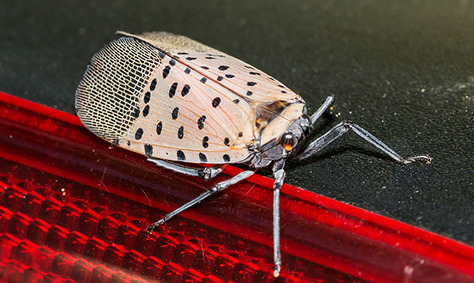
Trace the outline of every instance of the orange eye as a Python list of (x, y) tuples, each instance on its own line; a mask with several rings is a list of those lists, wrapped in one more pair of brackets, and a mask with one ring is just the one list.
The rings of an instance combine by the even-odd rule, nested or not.
[(281, 137), (280, 141), (285, 150), (288, 152), (292, 150), (294, 145), (296, 144), (296, 140), (295, 136), (291, 133), (284, 133)]

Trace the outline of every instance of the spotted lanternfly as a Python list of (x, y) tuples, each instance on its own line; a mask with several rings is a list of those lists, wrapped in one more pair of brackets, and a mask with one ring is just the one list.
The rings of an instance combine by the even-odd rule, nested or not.
[[(76, 108), (79, 118), (90, 131), (115, 145), (144, 155), (159, 166), (189, 175), (210, 179), (220, 173), (222, 164), (235, 163), (247, 163), (250, 169), (219, 183), (193, 200), (168, 214), (148, 227), (149, 232), (182, 211), (200, 202), (207, 197), (251, 176), (257, 169), (273, 164), (274, 186), (274, 275), (278, 276), (281, 268), (279, 230), (279, 193), (285, 177), (284, 166), (286, 158), (304, 159), (314, 154), (349, 130), (351, 130), (398, 162), (405, 164), (419, 160), (429, 162), (430, 156), (416, 156), (405, 159), (358, 125), (350, 122), (342, 122), (304, 147), (304, 140), (311, 132), (316, 121), (331, 105), (334, 99), (331, 95), (311, 117), (307, 115), (304, 100), (277, 80), (252, 66), (233, 57), (185, 37), (164, 32), (155, 32), (136, 35), (120, 32), (123, 37), (109, 43), (93, 57), (76, 92)], [(198, 169), (184, 166), (182, 163), (217, 164), (213, 167)]]

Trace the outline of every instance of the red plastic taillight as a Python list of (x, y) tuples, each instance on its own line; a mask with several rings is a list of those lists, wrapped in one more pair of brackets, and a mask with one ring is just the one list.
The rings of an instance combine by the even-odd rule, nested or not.
[[(242, 171), (228, 165), (223, 175), (209, 183), (155, 167), (142, 156), (109, 145), (86, 130), (75, 116), (4, 94), (0, 94), (0, 279), (15, 282), (60, 282), (67, 280), (86, 282), (140, 282), (150, 280), (169, 282), (272, 282), (272, 180), (259, 176), (254, 176), (225, 193), (187, 211), (160, 228), (152, 236), (145, 232), (146, 225), (193, 198), (217, 182)], [(282, 191), (281, 206), (283, 268), (280, 280), (291, 282), (337, 281), (396, 281), (463, 282), (474, 281), (474, 249), (446, 238), (285, 184)]]

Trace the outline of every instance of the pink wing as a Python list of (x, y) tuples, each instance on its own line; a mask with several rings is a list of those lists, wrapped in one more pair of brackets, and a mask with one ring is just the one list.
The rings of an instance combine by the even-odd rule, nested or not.
[(188, 66), (201, 73), (210, 79), (215, 81), (242, 97), (257, 103), (269, 103), (280, 100), (289, 101), (300, 100), (300, 97), (283, 84), (272, 77), (252, 66), (236, 58), (217, 50), (183, 36), (162, 32), (154, 32), (135, 35), (121, 32), (119, 33), (140, 39), (166, 52), (175, 58), (181, 61)]
[[(138, 117), (123, 137), (126, 145), (130, 141), (130, 150), (141, 151), (150, 156), (163, 159), (199, 163), (220, 163), (239, 162), (245, 159), (249, 154), (247, 146), (253, 137), (253, 130), (254, 116), (248, 103), (241, 100), (239, 96), (198, 72), (167, 55), (164, 54), (162, 64), (155, 69), (145, 90), (139, 105), (140, 113)], [(148, 152), (143, 152), (146, 146)]]
[(117, 145), (148, 156), (168, 160), (196, 163), (233, 163), (245, 161), (250, 154), (248, 146), (260, 139), (260, 131), (256, 127), (256, 119), (261, 111), (273, 111), (270, 105), (276, 101), (292, 102), (303, 101), (300, 97), (270, 76), (235, 58), (185, 37), (162, 32), (137, 35), (124, 34), (131, 37), (121, 38), (112, 42), (94, 56), (76, 93), (76, 106), (78, 115), (86, 126), (97, 135)]
[(250, 155), (247, 146), (253, 138), (254, 115), (249, 104), (239, 98), (239, 96), (159, 50), (139, 40), (131, 38), (120, 38), (110, 43), (94, 56), (76, 92), (76, 110), (82, 122), (95, 134), (119, 146), (148, 156), (169, 160), (196, 163), (220, 163), (241, 162)]

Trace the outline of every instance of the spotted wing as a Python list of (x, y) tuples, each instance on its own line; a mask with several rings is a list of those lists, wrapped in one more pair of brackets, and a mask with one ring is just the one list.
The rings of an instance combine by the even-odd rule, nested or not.
[(249, 104), (234, 92), (199, 72), (178, 58), (170, 57), (166, 48), (159, 49), (135, 38), (125, 37), (113, 41), (94, 56), (76, 92), (76, 111), (82, 122), (95, 134), (119, 146), (149, 156), (169, 160), (197, 163), (225, 163), (242, 161), (250, 155), (247, 146), (253, 138), (253, 126), (255, 114)]
[(140, 39), (164, 51), (185, 64), (226, 88), (237, 94), (248, 101), (252, 101), (258, 103), (270, 103), (278, 100), (292, 102), (301, 98), (283, 84), (272, 77), (252, 66), (242, 61), (222, 52), (195, 41), (186, 37), (165, 32), (154, 32), (135, 35), (121, 32), (119, 33)]

